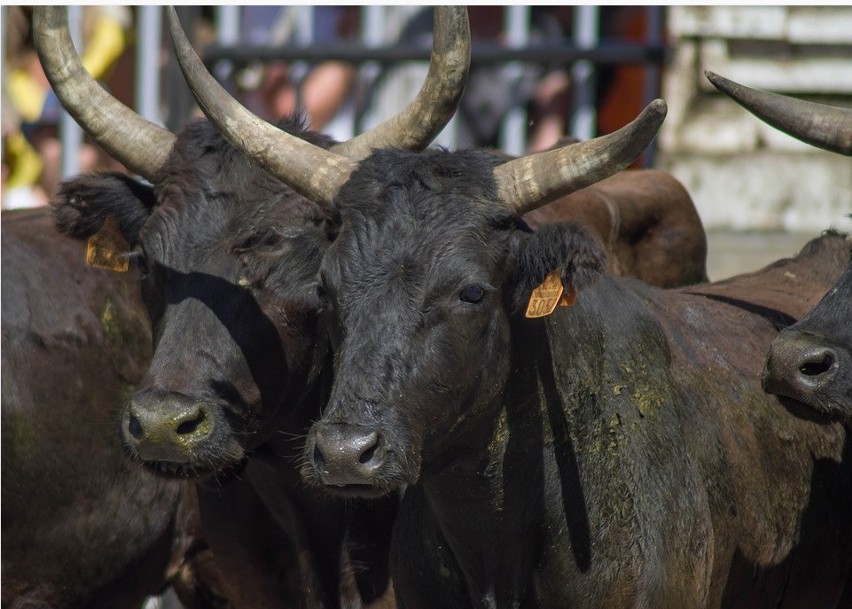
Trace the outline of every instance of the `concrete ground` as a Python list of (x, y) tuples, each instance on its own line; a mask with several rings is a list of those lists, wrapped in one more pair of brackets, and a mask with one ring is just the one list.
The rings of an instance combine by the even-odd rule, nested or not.
[(819, 235), (814, 233), (764, 232), (740, 231), (707, 231), (708, 247), (707, 270), (710, 281), (717, 281), (738, 274), (757, 270), (776, 260), (796, 255), (806, 243)]

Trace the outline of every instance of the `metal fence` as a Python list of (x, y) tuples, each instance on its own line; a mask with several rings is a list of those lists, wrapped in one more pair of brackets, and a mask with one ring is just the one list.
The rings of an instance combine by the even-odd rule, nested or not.
[[(569, 133), (580, 140), (595, 137), (595, 71), (600, 65), (639, 64), (647, 67), (643, 96), (647, 102), (660, 95), (660, 73), (667, 51), (663, 39), (664, 10), (660, 7), (645, 7), (647, 36), (644, 41), (633, 43), (600, 39), (600, 7), (579, 5), (573, 8), (574, 31), (559, 44), (530, 44), (530, 6), (507, 6), (504, 11), (503, 44), (474, 42), (472, 64), (505, 63), (523, 70), (523, 63), (563, 64), (571, 71), (574, 102)], [(388, 23), (400, 7), (376, 6), (361, 7), (361, 29), (359, 39), (352, 42), (319, 46), (310, 37), (314, 7), (296, 7), (298, 25), (294, 38), (281, 46), (261, 46), (242, 44), (239, 39), (240, 7), (220, 6), (215, 8), (216, 43), (200, 50), (203, 60), (226, 86), (237, 68), (250, 62), (288, 61), (303, 66), (323, 60), (341, 60), (359, 65), (359, 77), (368, 82), (382, 70), (403, 62), (428, 61), (429, 48), (410, 44), (391, 44), (388, 39)], [(193, 108), (193, 102), (171, 53), (165, 68), (161, 67), (159, 58), (163, 48), (172, 49), (164, 38), (163, 11), (161, 6), (138, 6), (136, 15), (135, 109), (144, 117), (175, 131), (182, 127)], [(525, 150), (527, 119), (523, 107), (517, 106), (507, 114), (501, 127), (500, 148), (511, 154), (520, 154)], [(79, 173), (78, 151), (82, 137), (76, 124), (66, 116), (62, 128), (63, 154), (63, 176)], [(197, 6), (184, 6), (177, 9), (188, 32), (202, 10)], [(68, 7), (72, 34), (80, 28), (80, 7)], [(452, 123), (438, 139), (438, 143), (452, 148), (455, 144)], [(653, 164), (652, 150), (645, 155), (644, 165)], [(357, 116), (352, 128), (353, 134), (362, 128)]]

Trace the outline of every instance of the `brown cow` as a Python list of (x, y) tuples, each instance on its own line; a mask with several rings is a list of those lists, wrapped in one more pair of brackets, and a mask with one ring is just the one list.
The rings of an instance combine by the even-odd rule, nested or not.
[(608, 271), (616, 275), (637, 277), (650, 285), (668, 288), (689, 285), (707, 281), (706, 269), (707, 239), (700, 218), (689, 194), (679, 181), (669, 174), (658, 170), (626, 170), (526, 214), (522, 218), (531, 228), (536, 229), (549, 222), (574, 219), (581, 221), (600, 237), (608, 255)]

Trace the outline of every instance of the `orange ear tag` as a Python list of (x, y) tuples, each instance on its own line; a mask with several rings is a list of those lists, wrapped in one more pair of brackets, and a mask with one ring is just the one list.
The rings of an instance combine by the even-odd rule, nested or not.
[(576, 291), (573, 289), (565, 293), (561, 280), (559, 271), (553, 271), (546, 276), (542, 283), (536, 288), (532, 292), (525, 315), (528, 318), (538, 318), (548, 316), (555, 310), (557, 306), (572, 306), (576, 300)]
[(130, 263), (127, 254), (131, 251), (130, 245), (121, 233), (116, 215), (109, 215), (105, 221), (100, 231), (88, 239), (87, 244), (86, 259), (87, 265), (119, 272), (128, 272)]
[(559, 306), (569, 307), (574, 305), (576, 301), (576, 290), (572, 287), (570, 291), (563, 293), (559, 301)]
[(525, 314), (526, 318), (537, 318), (544, 317), (551, 314), (555, 310), (558, 305), (563, 293), (563, 288), (559, 272), (553, 271), (547, 275), (542, 283), (533, 290)]

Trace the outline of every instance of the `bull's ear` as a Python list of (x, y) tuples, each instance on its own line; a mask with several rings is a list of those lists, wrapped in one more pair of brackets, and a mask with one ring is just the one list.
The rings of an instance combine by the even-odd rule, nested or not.
[(531, 234), (516, 231), (515, 252), (516, 267), (512, 307), (514, 311), (523, 311), (527, 306), (534, 289), (541, 285), (547, 276), (553, 272), (558, 272), (565, 293), (570, 294), (581, 291), (595, 282), (606, 269), (606, 254), (599, 240), (595, 237), (581, 224), (575, 221), (547, 223), (537, 232)]
[(82, 240), (86, 239), (99, 232), (108, 217), (113, 216), (117, 219), (123, 238), (133, 246), (137, 243), (140, 231), (156, 201), (152, 187), (137, 181), (125, 175), (116, 173), (102, 173), (100, 174), (84, 174), (62, 183), (51, 203), (58, 229), (63, 233)]

